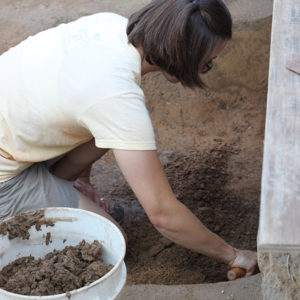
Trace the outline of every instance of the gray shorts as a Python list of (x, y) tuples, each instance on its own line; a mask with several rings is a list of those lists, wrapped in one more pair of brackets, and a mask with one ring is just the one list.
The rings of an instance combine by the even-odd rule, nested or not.
[(50, 207), (67, 207), (78, 208), (79, 202), (78, 194), (75, 188), (73, 187), (73, 183), (57, 177), (52, 174), (44, 163), (36, 163), (15, 177), (5, 182), (0, 182), (0, 221), (17, 213), (29, 210)]

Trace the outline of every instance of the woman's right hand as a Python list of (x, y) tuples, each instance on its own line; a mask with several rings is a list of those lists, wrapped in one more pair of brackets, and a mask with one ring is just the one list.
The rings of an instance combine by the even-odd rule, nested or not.
[(245, 277), (248, 277), (254, 274), (257, 268), (257, 252), (252, 251), (235, 249), (236, 256), (234, 260), (228, 264), (232, 267), (238, 267), (244, 269), (246, 272)]

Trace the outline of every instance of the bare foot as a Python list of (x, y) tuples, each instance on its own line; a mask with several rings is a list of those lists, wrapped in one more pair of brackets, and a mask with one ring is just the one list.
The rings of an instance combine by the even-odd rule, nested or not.
[(79, 178), (74, 182), (74, 187), (83, 194), (89, 198), (103, 209), (107, 213), (109, 213), (109, 205), (107, 201), (105, 201), (93, 187), (88, 180), (87, 180)]

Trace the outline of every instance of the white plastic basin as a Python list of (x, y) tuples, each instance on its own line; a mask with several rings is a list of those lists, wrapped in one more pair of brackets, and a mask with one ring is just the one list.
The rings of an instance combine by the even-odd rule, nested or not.
[[(70, 245), (75, 246), (79, 244), (83, 239), (90, 243), (97, 239), (103, 245), (102, 252), (104, 263), (115, 265), (111, 270), (101, 278), (87, 286), (81, 288), (67, 293), (48, 296), (26, 296), (13, 293), (0, 289), (0, 300), (7, 300), (35, 299), (52, 300), (111, 300), (116, 298), (124, 286), (126, 281), (126, 267), (124, 261), (126, 246), (124, 238), (120, 231), (113, 223), (97, 214), (87, 211), (79, 209), (67, 208), (45, 208), (45, 218), (51, 218), (55, 222), (55, 226), (48, 226), (42, 225), (40, 231), (37, 231), (33, 225), (29, 231), (30, 235), (30, 240), (25, 240), (18, 238), (9, 241), (8, 236), (0, 235), (0, 270), (6, 265), (18, 258), (31, 255), (37, 258), (42, 258), (48, 253), (54, 250), (60, 250)], [(47, 246), (45, 237), (48, 231), (51, 233), (51, 242)]]

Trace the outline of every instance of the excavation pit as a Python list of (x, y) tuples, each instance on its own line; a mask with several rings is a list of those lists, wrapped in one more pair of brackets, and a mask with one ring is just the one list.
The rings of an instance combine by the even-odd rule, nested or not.
[[(160, 157), (171, 185), (179, 199), (189, 207), (202, 221), (208, 227), (236, 247), (255, 250), (258, 220), (265, 114), (267, 93), (271, 25), (272, 1), (256, 1), (232, 0), (226, 2), (232, 10), (235, 23), (233, 39), (215, 63), (214, 69), (204, 77), (209, 89), (202, 91), (190, 91), (178, 85), (169, 84), (160, 74), (147, 75), (142, 82), (148, 106), (155, 130)], [(143, 299), (142, 289), (148, 286), (154, 291), (152, 284), (168, 285), (161, 291), (172, 296), (171, 288), (175, 285), (193, 284), (198, 290), (198, 283), (206, 290), (207, 284), (226, 280), (227, 266), (177, 246), (161, 236), (151, 225), (123, 178), (112, 157), (109, 154), (93, 166), (92, 181), (95, 188), (108, 200), (122, 204), (125, 208), (124, 227), (128, 235), (129, 241), (125, 260), (128, 270), (128, 299), (138, 291), (142, 293), (134, 299)], [(127, 16), (133, 11), (149, 2), (145, 0), (123, 2), (118, 0), (110, 1), (63, 1), (59, 0), (49, 1), (29, 0), (25, 2), (15, 0), (5, 2), (2, 7), (1, 18), (3, 25), (0, 30), (3, 41), (0, 46), (0, 51), (3, 52), (33, 34), (56, 25), (74, 20), (81, 16), (103, 11), (111, 11)], [(226, 299), (226, 294), (220, 294), (225, 287), (214, 283), (210, 289), (217, 289), (221, 299)], [(256, 290), (257, 286), (251, 281), (249, 290)]]

